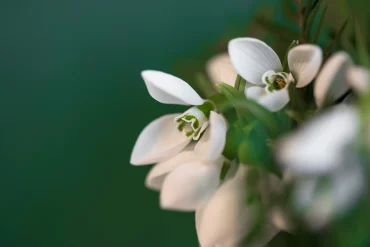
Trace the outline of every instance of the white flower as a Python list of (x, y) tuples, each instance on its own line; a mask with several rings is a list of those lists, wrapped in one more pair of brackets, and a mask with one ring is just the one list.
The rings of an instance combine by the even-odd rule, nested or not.
[[(334, 54), (330, 57), (323, 67), (315, 82), (314, 93), (316, 103), (318, 107), (335, 102), (336, 100), (340, 98), (352, 88), (356, 94), (364, 94), (370, 89), (370, 71), (365, 67), (354, 65), (349, 55), (345, 52), (341, 51)], [(344, 100), (351, 99), (351, 94)]]
[(202, 137), (193, 149), (184, 150), (172, 158), (157, 164), (153, 167), (147, 176), (146, 181), (146, 186), (152, 189), (161, 191), (160, 198), (161, 207), (165, 209), (188, 211), (193, 211), (197, 208), (203, 205), (216, 190), (220, 182), (220, 174), (224, 159), (222, 154), (226, 139), (226, 135), (227, 125), (223, 117), (215, 112), (210, 112), (210, 128), (207, 129)]
[(314, 90), (314, 95), (317, 107), (321, 107), (325, 105), (325, 104), (329, 104), (334, 102), (346, 93), (349, 89), (349, 84), (347, 75), (348, 71), (352, 65), (351, 59), (347, 53), (343, 52), (337, 52), (330, 57), (323, 67), (320, 73), (317, 77), (315, 81)]
[[(247, 187), (246, 181), (249, 170), (246, 166), (240, 165), (236, 175), (232, 178), (225, 181), (207, 203), (204, 207), (200, 207), (196, 212), (196, 227), (199, 240), (202, 247), (234, 247), (241, 246), (242, 243), (258, 221), (258, 214), (261, 213), (262, 206), (260, 201), (254, 201), (247, 203), (249, 197), (254, 191)], [(252, 246), (256, 247), (263, 246), (268, 242), (277, 234), (278, 230), (274, 225), (270, 223), (268, 219), (264, 219), (262, 223), (262, 230), (252, 242), (247, 246)]]
[(235, 81), (237, 77), (237, 73), (231, 63), (228, 53), (221, 53), (209, 59), (206, 65), (206, 71), (212, 82), (216, 84), (217, 83), (221, 83), (221, 82), (229, 84), (230, 86), (234, 86), (235, 85)]
[(193, 140), (198, 140), (199, 137), (209, 124), (209, 115), (213, 109), (212, 103), (204, 100), (184, 81), (174, 76), (158, 71), (143, 71), (142, 75), (150, 95), (156, 100), (162, 103), (167, 104), (195, 105), (183, 114), (171, 114), (165, 115), (153, 121), (145, 127), (139, 136), (134, 147), (131, 157), (131, 163), (134, 165), (145, 165), (164, 161), (169, 158), (174, 156), (182, 150)]
[(340, 105), (328, 112), (314, 119), (310, 122), (294, 133), (280, 140), (277, 146), (276, 155), (285, 168), (292, 172), (297, 179), (297, 183), (294, 192), (294, 204), (297, 209), (301, 211), (309, 226), (315, 230), (319, 229), (329, 223), (332, 218), (349, 210), (358, 200), (362, 194), (365, 187), (365, 179), (362, 167), (353, 149), (358, 131), (358, 121), (356, 113), (353, 108), (345, 105)]
[(259, 40), (252, 38), (238, 38), (230, 41), (228, 48), (232, 64), (237, 72), (248, 82), (255, 84), (255, 87), (247, 87), (245, 91), (246, 97), (254, 99), (263, 106), (272, 111), (277, 111), (282, 109), (289, 101), (288, 87), (290, 83), (295, 83), (298, 88), (304, 87), (314, 79), (320, 68), (323, 58), (322, 51), (318, 46), (306, 44), (297, 46), (290, 50), (288, 56), (289, 73), (283, 71), (282, 65), (278, 56), (271, 47)]

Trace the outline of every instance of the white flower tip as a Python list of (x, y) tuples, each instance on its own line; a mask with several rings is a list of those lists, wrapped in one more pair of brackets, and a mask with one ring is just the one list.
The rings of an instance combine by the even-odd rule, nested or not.
[(300, 88), (305, 86), (309, 84), (316, 76), (321, 66), (323, 59), (323, 54), (322, 50), (319, 46), (310, 44), (305, 44), (303, 45), (299, 45), (290, 50), (288, 54), (288, 60), (289, 68), (294, 77), (296, 81), (296, 87)]
[(156, 100), (161, 103), (166, 104), (194, 105), (201, 105), (204, 101), (190, 85), (181, 79), (177, 77), (170, 74), (159, 71), (153, 70), (145, 70), (140, 73), (147, 87), (149, 94)]

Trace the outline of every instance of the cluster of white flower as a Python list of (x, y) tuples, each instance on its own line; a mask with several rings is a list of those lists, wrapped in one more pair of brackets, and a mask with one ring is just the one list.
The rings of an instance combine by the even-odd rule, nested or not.
[[(196, 226), (199, 242), (202, 247), (225, 247), (239, 246), (252, 231), (257, 222), (261, 213), (266, 215), (260, 223), (260, 234), (247, 246), (262, 246), (272, 239), (279, 231), (294, 231), (295, 224), (286, 215), (285, 208), (277, 206), (262, 212), (263, 209), (273, 201), (275, 196), (284, 192), (285, 185), (292, 185), (292, 204), (312, 230), (320, 229), (338, 215), (350, 209), (362, 196), (366, 187), (366, 174), (355, 151), (357, 137), (360, 131), (357, 109), (350, 101), (352, 94), (360, 95), (369, 90), (370, 73), (366, 68), (355, 66), (350, 57), (344, 52), (335, 53), (324, 63), (323, 52), (319, 46), (311, 44), (295, 44), (286, 57), (287, 66), (283, 66), (280, 59), (273, 49), (263, 42), (253, 38), (237, 38), (229, 42), (228, 53), (218, 55), (207, 62), (206, 70), (213, 84), (224, 83), (234, 86), (234, 82), (238, 75), (246, 81), (244, 93), (246, 99), (253, 100), (271, 112), (282, 111), (290, 101), (289, 89), (292, 84), (295, 90), (300, 90), (314, 81), (313, 95), (316, 106), (312, 119), (274, 141), (273, 150), (278, 168), (283, 176), (279, 177), (270, 172), (255, 186), (248, 186), (248, 181), (257, 176), (254, 172), (254, 168), (242, 163), (238, 158), (231, 160), (223, 155), (227, 141), (227, 134), (230, 123), (212, 99), (202, 99), (188, 83), (174, 76), (158, 71), (143, 71), (142, 75), (150, 95), (156, 100), (165, 104), (174, 104), (192, 106), (187, 111), (163, 116), (148, 124), (138, 137), (132, 153), (131, 160), (132, 165), (144, 165), (155, 164), (144, 181), (148, 188), (160, 191), (160, 206), (164, 209), (195, 212)], [(336, 102), (343, 96), (348, 96), (340, 103)], [(260, 199), (250, 200), (257, 193)], [(273, 190), (266, 191), (268, 182)], [(226, 174), (222, 175), (226, 166)], [(326, 181), (325, 186), (319, 185)]]

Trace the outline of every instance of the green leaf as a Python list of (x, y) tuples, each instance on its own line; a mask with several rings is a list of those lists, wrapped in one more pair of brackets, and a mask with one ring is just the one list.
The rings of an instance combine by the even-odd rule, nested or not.
[(308, 19), (311, 12), (311, 10), (312, 0), (307, 0), (306, 7), (305, 5), (304, 18), (304, 30), (306, 30), (307, 29)]
[(358, 22), (360, 21), (355, 21), (355, 31), (357, 44), (358, 54), (361, 63), (366, 66), (370, 67), (370, 62), (369, 53), (366, 45), (367, 43), (366, 33), (365, 32), (362, 26), (362, 23)]
[(288, 88), (289, 95), (290, 101), (290, 108), (299, 111), (305, 111), (306, 107), (306, 104), (304, 100), (304, 96), (302, 95), (300, 90), (296, 88), (296, 86), (292, 83), (291, 83)]
[(321, 32), (322, 27), (324, 22), (324, 18), (328, 9), (328, 6), (326, 5), (323, 11), (323, 12), (320, 17), (317, 28), (316, 32), (314, 36), (313, 43), (316, 44), (318, 42), (319, 36)]
[(290, 50), (299, 44), (299, 41), (297, 40), (293, 40), (291, 44), (289, 46), (284, 57), (283, 64), (283, 71), (289, 73), (288, 62), (288, 55)]
[(326, 48), (324, 51), (324, 57), (328, 57), (332, 51), (334, 47), (334, 46), (338, 44), (347, 25), (348, 23), (348, 18), (343, 24), (340, 29), (337, 33), (335, 37), (332, 41)]
[(230, 125), (227, 132), (226, 137), (226, 141), (223, 153), (224, 156), (230, 160), (237, 158), (239, 145), (242, 141), (244, 137), (244, 133), (242, 129), (238, 126), (236, 126)]
[(315, 19), (320, 8), (320, 6), (322, 2), (323, 1), (319, 1), (318, 3), (309, 15), (307, 22), (305, 36), (307, 41), (308, 39), (309, 41), (310, 31), (312, 28), (313, 23)]

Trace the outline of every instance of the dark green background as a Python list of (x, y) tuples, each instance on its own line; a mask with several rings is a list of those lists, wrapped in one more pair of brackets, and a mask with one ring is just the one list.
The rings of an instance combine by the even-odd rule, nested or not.
[(143, 182), (149, 167), (134, 167), (129, 164), (130, 153), (136, 138), (144, 126), (156, 117), (172, 111), (174, 107), (161, 105), (149, 97), (140, 76), (140, 70), (151, 68), (171, 72), (172, 65), (177, 61), (189, 58), (204, 47), (215, 42), (227, 30), (236, 26), (242, 27), (247, 24), (240, 21), (248, 19), (258, 1), (244, 0), (189, 0), (185, 1), (165, 0), (106, 0), (26, 1), (6, 0), (0, 2), (0, 106), (1, 110), (0, 231), (0, 247), (25, 246), (31, 247), (54, 246), (197, 246), (193, 215), (159, 210), (158, 194), (145, 188)]

